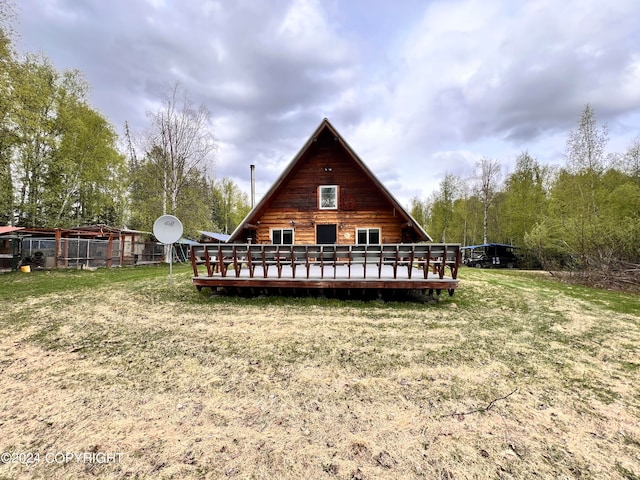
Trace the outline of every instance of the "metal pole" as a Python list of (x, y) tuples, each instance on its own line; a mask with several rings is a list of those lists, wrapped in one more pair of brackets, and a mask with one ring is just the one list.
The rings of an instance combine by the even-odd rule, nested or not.
[(251, 208), (253, 209), (255, 205), (255, 165), (251, 164), (253, 165), (250, 165), (251, 175)]
[(173, 250), (173, 244), (171, 244), (169, 245), (169, 249), (170, 277), (170, 288), (173, 288), (172, 268)]

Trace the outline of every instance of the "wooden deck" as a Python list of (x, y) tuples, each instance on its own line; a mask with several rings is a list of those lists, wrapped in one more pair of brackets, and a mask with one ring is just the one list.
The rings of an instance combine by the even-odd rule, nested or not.
[(439, 293), (444, 290), (452, 296), (459, 284), (457, 277), (461, 254), (460, 244), (394, 244), (372, 245), (283, 245), (261, 244), (211, 244), (191, 247), (191, 260), (194, 274), (193, 283), (199, 290), (204, 287), (230, 289), (307, 289), (420, 290)]

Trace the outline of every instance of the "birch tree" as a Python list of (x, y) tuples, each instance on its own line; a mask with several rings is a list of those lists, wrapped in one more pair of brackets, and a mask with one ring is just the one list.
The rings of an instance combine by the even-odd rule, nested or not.
[(73, 224), (82, 224), (103, 223), (116, 226), (121, 225), (123, 220), (126, 168), (124, 158), (116, 149), (117, 136), (113, 128), (102, 115), (92, 109), (81, 99), (71, 97), (62, 100), (57, 115), (60, 133), (58, 145), (52, 156), (52, 161), (45, 178), (45, 198), (47, 206), (47, 223), (52, 226), (63, 226)]
[(11, 77), (16, 65), (11, 42), (11, 31), (7, 21), (13, 16), (11, 4), (0, 1), (0, 224), (8, 224), (13, 222), (13, 187), (10, 158), (12, 146), (15, 142), (15, 135), (10, 118), (10, 113), (13, 107), (14, 103), (11, 93)]
[(554, 201), (554, 217), (560, 220), (569, 245), (580, 258), (583, 270), (589, 270), (589, 259), (595, 249), (602, 231), (600, 225), (602, 210), (602, 199), (598, 192), (603, 181), (604, 167), (604, 153), (608, 138), (606, 126), (598, 127), (594, 111), (588, 103), (582, 113), (576, 130), (571, 131), (567, 139), (565, 156), (566, 166), (557, 179), (552, 197)]
[(206, 174), (214, 167), (214, 155), (217, 145), (210, 127), (210, 113), (204, 105), (196, 107), (178, 82), (170, 87), (161, 109), (148, 113), (151, 125), (142, 135), (142, 145), (146, 158), (157, 166), (162, 197), (162, 213), (175, 214), (178, 208), (178, 200), (181, 192), (198, 172)]
[(446, 174), (444, 178), (440, 183), (440, 187), (438, 192), (436, 192), (430, 205), (430, 221), (429, 227), (432, 237), (442, 242), (451, 241), (450, 228), (453, 221), (454, 213), (454, 203), (460, 191), (460, 180), (455, 176), (451, 174)]
[(596, 120), (595, 113), (590, 104), (586, 104), (579, 120), (578, 128), (570, 132), (567, 140), (565, 157), (568, 169), (571, 173), (581, 173), (588, 172), (597, 175), (601, 174), (604, 169), (604, 153), (605, 147), (608, 141), (608, 130), (606, 125), (598, 126)]
[(476, 164), (476, 174), (477, 190), (478, 196), (483, 208), (483, 242), (488, 244), (489, 238), (488, 226), (489, 224), (489, 212), (494, 203), (498, 190), (501, 174), (501, 165), (497, 159), (489, 159), (484, 157)]
[(16, 213), (18, 224), (26, 226), (43, 226), (46, 222), (44, 210), (45, 204), (43, 197), (44, 191), (44, 178), (51, 162), (52, 154), (56, 146), (56, 101), (58, 96), (60, 76), (49, 60), (42, 56), (28, 55), (15, 71), (12, 80), (12, 95), (15, 102), (11, 116), (16, 138), (12, 154), (14, 156), (13, 167), (15, 174), (15, 187), (17, 191)]
[(501, 207), (500, 224), (505, 235), (513, 245), (523, 245), (525, 235), (532, 225), (542, 220), (546, 214), (547, 204), (546, 188), (550, 174), (549, 168), (539, 164), (526, 150), (517, 157), (515, 170), (505, 179), (504, 197)]

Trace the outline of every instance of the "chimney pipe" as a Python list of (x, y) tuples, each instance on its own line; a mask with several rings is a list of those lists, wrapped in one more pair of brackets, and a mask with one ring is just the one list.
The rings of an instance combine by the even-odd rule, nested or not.
[(251, 208), (253, 209), (255, 206), (255, 165), (251, 163), (250, 167), (251, 171)]

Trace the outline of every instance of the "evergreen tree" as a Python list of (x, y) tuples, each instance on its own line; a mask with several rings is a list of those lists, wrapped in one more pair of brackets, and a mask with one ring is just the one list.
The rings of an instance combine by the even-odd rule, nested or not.
[(416, 196), (413, 196), (410, 201), (410, 213), (414, 220), (422, 227), (427, 231), (428, 217), (428, 209), (427, 205)]
[(227, 234), (231, 234), (248, 213), (250, 209), (249, 199), (247, 194), (240, 191), (239, 187), (229, 178), (225, 177), (215, 182), (213, 190), (214, 197), (213, 210), (213, 223), (216, 224), (222, 233)]

